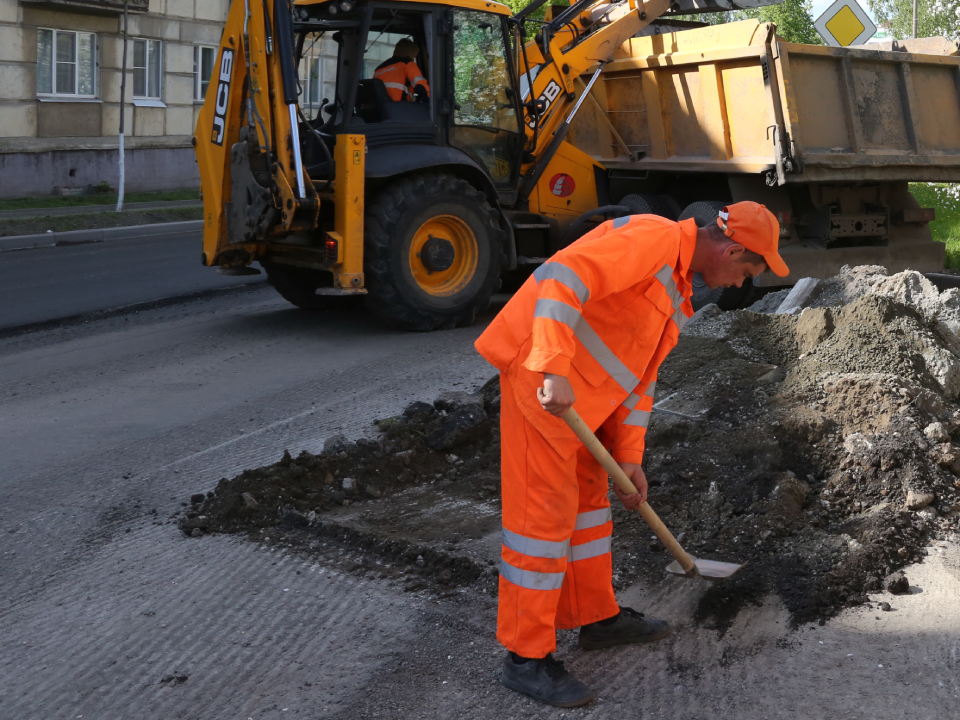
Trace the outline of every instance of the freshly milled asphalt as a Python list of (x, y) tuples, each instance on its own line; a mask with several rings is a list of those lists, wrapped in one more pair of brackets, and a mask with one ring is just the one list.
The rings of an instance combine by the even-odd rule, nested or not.
[(215, 269), (200, 265), (201, 237), (198, 232), (183, 235), (117, 241), (71, 246), (0, 252), (0, 329), (14, 327), (157, 300), (265, 281), (265, 275), (233, 277), (221, 275)]
[(355, 437), (373, 430), (372, 419), (396, 414), (413, 399), (432, 399), (443, 389), (471, 388), (491, 377), (492, 370), (471, 348), (482, 326), (426, 335), (389, 331), (361, 310), (328, 317), (300, 312), (262, 286), (171, 306), (13, 335), (0, 340), (0, 497), (0, 538), (0, 717), (205, 718), (278, 717), (287, 708), (324, 715), (349, 706), (416, 630), (425, 600), (405, 594), (374, 578), (346, 577), (334, 567), (344, 557), (304, 559), (225, 537), (186, 540), (168, 518), (192, 492), (211, 489), (221, 477), (276, 460), (284, 450), (321, 449), (324, 438), (341, 431)]
[[(494, 373), (471, 347), (492, 312), (468, 328), (425, 335), (388, 331), (362, 310), (320, 316), (297, 311), (262, 284), (138, 310), (0, 336), (0, 719), (234, 720), (270, 718), (471, 718), (722, 718), (951, 717), (958, 703), (960, 562), (954, 556), (937, 576), (938, 560), (908, 571), (922, 592), (897, 600), (894, 614), (861, 609), (825, 626), (789, 633), (786, 612), (773, 601), (743, 613), (725, 637), (691, 623), (704, 583), (667, 577), (659, 586), (634, 586), (620, 593), (621, 602), (669, 619), (676, 632), (659, 644), (589, 653), (576, 649), (574, 632), (560, 633), (559, 657), (599, 694), (595, 704), (574, 712), (545, 707), (499, 686), (494, 598), (467, 588), (446, 598), (429, 589), (411, 592), (374, 569), (380, 561), (347, 544), (321, 538), (308, 553), (226, 536), (185, 538), (171, 518), (190, 494), (211, 489), (219, 479), (278, 459), (284, 449), (318, 451), (329, 435), (371, 433), (374, 418), (391, 416), (415, 399), (433, 400), (442, 390), (475, 388)], [(93, 271), (76, 295), (89, 297), (91, 311), (140, 302), (135, 281), (117, 295)], [(24, 262), (14, 273), (41, 272), (27, 261), (65, 263), (77, 247), (19, 253)], [(155, 277), (163, 296), (177, 277)], [(51, 320), (52, 305), (34, 317)]]

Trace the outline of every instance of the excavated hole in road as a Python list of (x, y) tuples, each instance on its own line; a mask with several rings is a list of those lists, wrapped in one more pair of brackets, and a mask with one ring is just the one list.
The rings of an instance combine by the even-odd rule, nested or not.
[[(648, 435), (645, 463), (652, 506), (694, 556), (749, 564), (732, 580), (711, 584), (702, 597), (694, 619), (723, 633), (742, 608), (777, 593), (797, 623), (830, 617), (846, 606), (864, 604), (887, 576), (921, 557), (932, 539), (955, 538), (960, 522), (960, 450), (951, 439), (960, 429), (960, 291), (940, 292), (917, 272), (887, 277), (882, 268), (860, 266), (824, 282), (801, 315), (770, 314), (778, 299), (768, 296), (750, 311), (705, 312), (685, 329), (678, 346), (660, 369), (658, 405), (694, 419), (655, 412)], [(413, 403), (401, 417), (377, 422), (377, 439), (329, 439), (322, 454), (305, 453), (222, 480), (211, 493), (194, 495), (179, 524), (192, 537), (214, 532), (240, 532), (259, 542), (269, 538), (309, 550), (329, 540), (363, 558), (352, 565), (356, 571), (406, 578), (407, 589), (474, 587), (495, 591), (499, 495), (499, 387), (495, 377), (475, 394), (447, 393), (433, 404)], [(660, 581), (669, 557), (644, 524), (614, 502), (614, 584), (619, 590), (641, 578)], [(464, 516), (464, 505), (479, 510)]]

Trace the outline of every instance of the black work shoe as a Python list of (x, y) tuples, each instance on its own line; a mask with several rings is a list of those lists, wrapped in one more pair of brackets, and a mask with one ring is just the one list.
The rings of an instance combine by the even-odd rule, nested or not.
[(580, 647), (586, 650), (597, 650), (623, 644), (652, 642), (666, 637), (671, 631), (667, 622), (658, 619), (645, 617), (644, 614), (623, 606), (619, 614), (611, 618), (581, 627), (578, 640)]
[(565, 670), (563, 662), (555, 659), (549, 653), (544, 659), (527, 659), (523, 662), (517, 662), (510, 652), (504, 660), (502, 675), (502, 684), (506, 687), (528, 695), (546, 704), (563, 708), (578, 707), (592, 702), (595, 698), (595, 693)]

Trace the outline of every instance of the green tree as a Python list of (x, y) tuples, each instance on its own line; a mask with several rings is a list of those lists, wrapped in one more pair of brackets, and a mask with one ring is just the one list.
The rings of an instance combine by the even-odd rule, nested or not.
[[(789, 42), (822, 45), (823, 41), (815, 30), (812, 15), (812, 0), (785, 0), (780, 4), (745, 10), (729, 11), (675, 16), (680, 19), (707, 23), (711, 25), (749, 19), (757, 19), (763, 22), (771, 22), (777, 24), (778, 34)], [(502, 0), (516, 13), (528, 5), (531, 0)], [(532, 16), (538, 19), (542, 18), (547, 5), (569, 5), (565, 0), (551, 0)], [(912, 0), (879, 0), (883, 2), (909, 2)], [(920, 0), (928, 2), (944, 2), (945, 0)], [(946, 0), (949, 2), (960, 3), (960, 0)]]
[(780, 4), (746, 10), (736, 11), (732, 13), (734, 20), (740, 20), (754, 18), (764, 22), (776, 23), (777, 28), (777, 34), (789, 42), (816, 45), (822, 45), (823, 41), (816, 31), (812, 14), (812, 0), (785, 0)]
[[(960, 33), (960, 0), (918, 0), (918, 37), (948, 36), (955, 37)], [(870, 7), (879, 23), (889, 27), (896, 39), (907, 39), (913, 37), (913, 0), (869, 0)]]
[[(531, 0), (500, 0), (511, 9), (514, 14), (519, 12), (533, 1)], [(542, 19), (548, 6), (553, 5), (559, 5), (566, 6), (571, 3), (561, 0), (549, 0), (546, 4), (533, 13), (532, 17), (538, 19)]]
[(789, 42), (816, 45), (823, 45), (823, 40), (815, 30), (811, 0), (785, 0), (779, 4), (756, 8), (741, 10), (678, 16), (679, 19), (706, 23), (713, 25), (750, 19), (756, 19), (764, 23), (768, 22), (777, 24), (777, 34)]

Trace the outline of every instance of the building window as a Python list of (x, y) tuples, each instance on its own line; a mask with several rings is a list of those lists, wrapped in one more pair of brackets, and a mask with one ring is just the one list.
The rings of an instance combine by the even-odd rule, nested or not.
[(217, 49), (216, 47), (208, 46), (194, 46), (194, 100), (202, 102), (205, 98), (210, 79), (212, 75)]
[(39, 29), (37, 48), (37, 95), (54, 95), (92, 98), (96, 96), (96, 35), (91, 33), (74, 32), (49, 29)]
[(131, 42), (133, 46), (133, 60), (132, 64), (133, 78), (133, 98), (160, 99), (161, 93), (161, 41), (157, 40), (135, 39)]
[(300, 105), (311, 110), (318, 108), (322, 97), (322, 59), (318, 57), (307, 57), (302, 58), (301, 71), (301, 90), (299, 100)]

